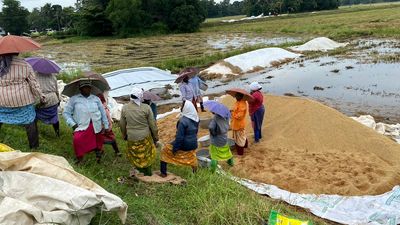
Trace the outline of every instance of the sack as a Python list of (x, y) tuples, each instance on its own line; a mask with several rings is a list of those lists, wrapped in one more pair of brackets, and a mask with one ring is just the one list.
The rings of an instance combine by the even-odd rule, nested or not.
[(4, 144), (0, 143), (0, 152), (10, 152), (15, 150), (10, 147)]
[(199, 88), (203, 91), (206, 91), (208, 88), (208, 86), (205, 81), (204, 81), (200, 79), (198, 80), (200, 80), (200, 84)]

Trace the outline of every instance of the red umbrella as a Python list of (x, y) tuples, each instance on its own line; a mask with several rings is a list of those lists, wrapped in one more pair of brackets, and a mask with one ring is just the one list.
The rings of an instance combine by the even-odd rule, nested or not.
[(182, 82), (184, 78), (189, 77), (189, 78), (194, 76), (198, 74), (199, 73), (199, 69), (198, 69), (194, 67), (184, 68), (179, 74), (179, 76), (175, 81), (175, 83), (180, 83)]
[(237, 88), (233, 88), (228, 90), (227, 89), (226, 93), (234, 97), (238, 93), (243, 94), (243, 99), (247, 101), (252, 101), (254, 100), (250, 93), (243, 89)]
[(19, 53), (26, 52), (39, 49), (41, 48), (40, 44), (34, 41), (30, 38), (11, 35), (6, 35), (8, 36), (0, 37), (0, 55), (2, 54)]

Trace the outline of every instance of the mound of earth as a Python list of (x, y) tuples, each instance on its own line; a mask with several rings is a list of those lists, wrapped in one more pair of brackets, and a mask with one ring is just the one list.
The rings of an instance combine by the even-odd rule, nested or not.
[[(400, 184), (400, 172), (399, 168), (400, 154), (400, 146), (388, 138), (358, 123), (335, 110), (317, 102), (302, 98), (267, 96), (265, 98), (266, 112), (263, 133), (263, 140), (259, 143), (253, 143), (249, 120), (247, 128), (251, 145), (244, 156), (235, 156), (235, 165), (230, 171), (237, 176), (268, 184), (273, 184), (285, 190), (297, 193), (352, 195), (375, 195), (384, 193), (391, 190), (394, 186)], [(174, 122), (168, 118), (160, 122), (161, 137), (168, 135), (173, 138), (175, 125), (170, 125)], [(225, 97), (221, 102), (230, 107), (234, 101), (232, 97)], [(201, 135), (207, 134), (207, 130), (201, 130)]]

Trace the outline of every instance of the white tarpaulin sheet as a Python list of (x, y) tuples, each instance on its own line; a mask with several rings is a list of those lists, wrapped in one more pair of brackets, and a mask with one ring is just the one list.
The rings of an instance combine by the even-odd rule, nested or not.
[(313, 39), (303, 45), (290, 47), (291, 50), (296, 51), (302, 52), (311, 51), (323, 51), (323, 52), (336, 49), (338, 48), (347, 46), (350, 43), (339, 43), (328, 38), (324, 37), (319, 37), (314, 39)]
[(98, 210), (111, 211), (116, 211), (121, 219), (122, 223), (125, 223), (128, 205), (118, 197), (108, 192), (94, 182), (82, 175), (74, 171), (67, 161), (62, 157), (40, 153), (24, 153), (15, 151), (13, 152), (0, 152), (0, 224), (14, 225), (53, 224), (84, 225), (89, 223)]
[(103, 74), (103, 76), (107, 81), (111, 88), (109, 95), (111, 97), (118, 97), (122, 96), (129, 95), (133, 85), (135, 85), (135, 87), (142, 88), (145, 90), (150, 90), (156, 88), (162, 88), (169, 84), (173, 84), (177, 76), (172, 74), (168, 71), (161, 70), (157, 68), (151, 67), (142, 67), (140, 68), (125, 69)]
[(389, 137), (396, 141), (396, 142), (400, 144), (400, 125), (399, 123), (395, 124), (387, 124), (379, 122), (377, 124), (372, 116), (368, 115), (361, 115), (363, 116), (355, 117), (351, 117), (351, 118), (360, 123), (374, 130), (379, 133)]
[(340, 223), (353, 225), (370, 224), (378, 224), (395, 225), (400, 223), (400, 187), (398, 186), (394, 187), (391, 191), (381, 195), (373, 196), (349, 196), (327, 195), (296, 194), (280, 189), (276, 186), (258, 183), (246, 179), (232, 178), (244, 186), (260, 194), (269, 196), (274, 199), (282, 200), (292, 205), (295, 205), (309, 210), (316, 216)]
[[(358, 225), (370, 224), (373, 225), (393, 225), (400, 224), (400, 186), (395, 186), (391, 191), (381, 195), (371, 196), (350, 196), (328, 195), (298, 194), (283, 190), (276, 186), (262, 183), (258, 183), (253, 181), (232, 176), (225, 173), (218, 165), (220, 174), (224, 175), (259, 194), (268, 196), (275, 199), (284, 201), (291, 205), (298, 206), (305, 209), (309, 209), (311, 213), (322, 218), (343, 224)], [(200, 166), (209, 167), (211, 162), (208, 158), (202, 157), (198, 157)]]

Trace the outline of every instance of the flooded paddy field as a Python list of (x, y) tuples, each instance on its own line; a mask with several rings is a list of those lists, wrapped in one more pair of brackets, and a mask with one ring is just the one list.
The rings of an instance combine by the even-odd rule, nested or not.
[(261, 35), (256, 35), (236, 33), (226, 34), (195, 33), (193, 34), (182, 34), (162, 36), (130, 38), (124, 39), (105, 39), (87, 40), (76, 43), (66, 43), (58, 44), (49, 42), (44, 44), (44, 47), (37, 54), (48, 58), (54, 60), (62, 66), (64, 70), (74, 70), (78, 69), (83, 70), (99, 70), (103, 72), (108, 72), (115, 69), (157, 65), (166, 60), (177, 59), (181, 59), (189, 56), (193, 58), (242, 48), (247, 46), (262, 45), (274, 46), (294, 42), (301, 41), (301, 38), (286, 37), (269, 37)]
[(316, 57), (304, 57), (291, 63), (275, 68), (263, 70), (256, 73), (249, 74), (229, 81), (220, 80), (210, 81), (208, 94), (222, 93), (227, 89), (233, 87), (247, 87), (252, 81), (258, 81), (263, 87), (264, 92), (276, 95), (299, 96), (308, 97), (324, 103), (350, 116), (365, 114), (374, 115), (378, 120), (392, 123), (400, 122), (400, 113), (398, 109), (400, 104), (400, 78), (399, 41), (393, 40), (370, 40), (364, 39), (351, 42), (350, 49), (338, 55), (330, 56), (328, 52)]

